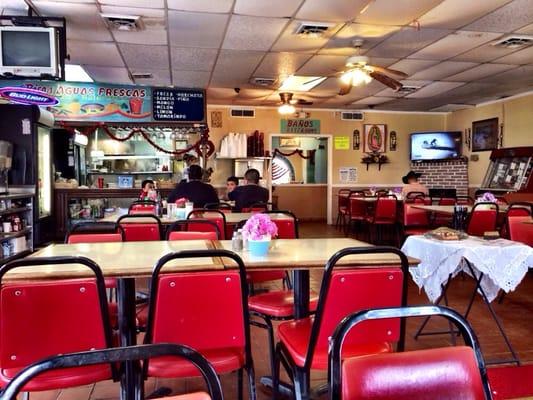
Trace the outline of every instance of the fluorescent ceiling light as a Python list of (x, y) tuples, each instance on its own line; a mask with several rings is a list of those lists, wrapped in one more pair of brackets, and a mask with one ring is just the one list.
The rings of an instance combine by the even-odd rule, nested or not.
[(65, 64), (65, 80), (72, 82), (92, 82), (94, 81), (87, 73), (82, 66), (78, 65), (70, 64)]
[(283, 81), (283, 83), (279, 89), (279, 90), (292, 92), (295, 91), (305, 92), (312, 89), (324, 81), (327, 77), (305, 76), (301, 76), (291, 75)]

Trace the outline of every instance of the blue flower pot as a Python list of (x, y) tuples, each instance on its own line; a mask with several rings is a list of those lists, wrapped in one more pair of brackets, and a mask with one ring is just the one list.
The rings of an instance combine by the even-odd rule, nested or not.
[(249, 239), (248, 242), (248, 248), (252, 256), (260, 257), (265, 256), (268, 254), (270, 246), (270, 240), (253, 240)]

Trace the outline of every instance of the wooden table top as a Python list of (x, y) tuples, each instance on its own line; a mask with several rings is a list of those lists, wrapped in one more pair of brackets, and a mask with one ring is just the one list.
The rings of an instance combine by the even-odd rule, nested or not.
[[(100, 243), (72, 244), (52, 244), (34, 253), (28, 257), (79, 256), (84, 256), (94, 261), (99, 265), (105, 277), (147, 277), (151, 276), (153, 268), (159, 259), (165, 254), (185, 250), (203, 250), (213, 248), (212, 241), (160, 241), (138, 242)], [(86, 267), (74, 265), (56, 266), (46, 266), (28, 267), (17, 269), (7, 274), (3, 279), (10, 280), (33, 279), (46, 279), (73, 278), (93, 276)], [(225, 268), (219, 259), (206, 258), (204, 259), (189, 259), (177, 260), (169, 263), (165, 270), (170, 272), (197, 271), (202, 270), (217, 270)]]
[[(232, 225), (234, 225), (243, 220), (249, 219), (255, 213), (230, 212), (232, 213), (225, 213), (226, 223)], [(116, 222), (121, 215), (121, 214), (116, 213), (99, 220), (101, 222)], [(162, 223), (168, 225), (173, 223), (181, 219), (176, 218), (167, 218), (165, 216), (160, 219)], [(155, 220), (148, 218), (137, 218), (131, 222), (142, 223), (147, 223), (152, 222)], [(283, 219), (288, 217), (283, 214), (275, 214), (268, 214), (273, 219)]]
[[(318, 239), (279, 239), (272, 241), (272, 247), (268, 255), (264, 257), (254, 257), (247, 251), (236, 252), (242, 257), (247, 269), (274, 269), (278, 268), (289, 269), (322, 269), (330, 257), (338, 251), (348, 247), (362, 247), (373, 246), (365, 242), (347, 238), (322, 238)], [(341, 260), (340, 264), (373, 266), (380, 265), (398, 265), (398, 257), (394, 255), (378, 254), (380, 255), (365, 255), (349, 256)], [(218, 248), (232, 250), (231, 241), (230, 240), (214, 242)], [(417, 265), (420, 261), (414, 258), (409, 258), (410, 265)], [(223, 260), (226, 266), (230, 267), (235, 264), (230, 260)]]
[[(413, 203), (412, 206), (414, 208), (420, 209), (432, 212), (449, 215), (453, 215), (455, 206), (453, 205), (425, 205)], [(504, 213), (507, 209), (508, 206), (504, 205), (499, 205), (499, 212)], [(466, 206), (469, 213), (471, 212), (473, 206)]]

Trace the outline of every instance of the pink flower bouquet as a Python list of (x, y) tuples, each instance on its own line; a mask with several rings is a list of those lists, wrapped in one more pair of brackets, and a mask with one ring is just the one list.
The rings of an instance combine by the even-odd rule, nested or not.
[(243, 232), (249, 240), (263, 240), (276, 237), (278, 233), (277, 225), (272, 221), (268, 214), (263, 214), (259, 213), (250, 217), (247, 221), (243, 227)]
[(476, 199), (476, 203), (481, 202), (485, 202), (496, 203), (497, 201), (496, 197), (491, 193), (489, 192), (485, 192), (484, 194)]

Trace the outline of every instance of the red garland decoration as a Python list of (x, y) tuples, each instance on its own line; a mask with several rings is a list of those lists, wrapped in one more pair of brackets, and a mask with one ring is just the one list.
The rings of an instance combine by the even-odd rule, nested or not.
[(284, 153), (279, 150), (280, 149), (275, 149), (274, 152), (274, 156), (277, 154), (287, 157), (289, 157), (295, 154), (298, 154), (301, 158), (310, 160), (314, 160), (316, 150), (309, 150), (309, 155), (307, 156), (304, 155), (304, 150), (299, 149), (295, 149), (295, 150), (289, 153)]

